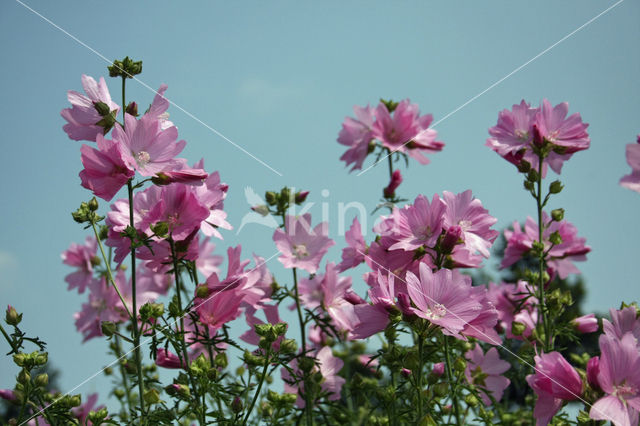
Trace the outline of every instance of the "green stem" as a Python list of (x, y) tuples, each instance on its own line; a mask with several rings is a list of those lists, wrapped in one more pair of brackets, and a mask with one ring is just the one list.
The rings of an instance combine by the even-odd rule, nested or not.
[(423, 366), (423, 361), (424, 357), (423, 350), (423, 345), (424, 337), (421, 333), (417, 335), (418, 341), (418, 368), (416, 380), (417, 386), (417, 403), (418, 417), (415, 424), (421, 424), (422, 419), (423, 415), (422, 399), (422, 388)]
[(0, 323), (0, 330), (7, 341), (11, 347), (13, 351), (13, 352), (17, 353), (19, 349), (16, 345), (15, 343), (6, 332)]
[[(138, 314), (137, 310), (136, 287), (136, 259), (134, 243), (135, 242), (131, 241), (131, 263), (132, 301), (133, 315), (132, 320), (134, 336), (134, 353), (138, 378), (138, 385), (140, 396), (139, 400), (142, 414), (141, 424), (145, 417), (144, 388), (140, 348), (140, 333), (137, 320)], [(131, 181), (130, 179), (127, 184), (128, 188), (129, 207), (130, 219), (130, 226), (134, 229), (133, 200), (133, 189)]]
[[(41, 413), (46, 420), (49, 425), (54, 426), (56, 426), (58, 423), (51, 419), (48, 414), (47, 411), (49, 407), (45, 405), (40, 395), (37, 395), (36, 398), (38, 402), (42, 408), (42, 412)], [(38, 423), (37, 416), (35, 417), (36, 423), (37, 425)]]
[(108, 257), (106, 255), (97, 229), (94, 222), (91, 220), (91, 225), (95, 236), (104, 262), (106, 266), (107, 274), (108, 281), (111, 283), (120, 299), (120, 300), (130, 319), (133, 320), (133, 316), (124, 298), (115, 282)]
[(455, 390), (453, 379), (453, 375), (451, 370), (450, 351), (448, 340), (448, 336), (443, 335), (444, 340), (445, 356), (447, 379), (450, 385), (452, 401), (456, 420), (456, 425), (460, 426), (461, 425), (459, 412), (459, 408), (456, 389)]
[(301, 331), (302, 346), (303, 354), (306, 354), (306, 344), (305, 325), (300, 304), (300, 300), (299, 296), (297, 274), (297, 269), (293, 268), (294, 291), (296, 306), (297, 313), (300, 325)]
[[(543, 346), (544, 352), (548, 352), (550, 348), (550, 338), (549, 334), (547, 314), (545, 303), (544, 278), (544, 272), (545, 256), (544, 249), (541, 249), (539, 257), (539, 276), (538, 289), (539, 309), (540, 319), (542, 323), (542, 328), (544, 331), (544, 337)], [(543, 159), (542, 155), (539, 155), (536, 201), (537, 205), (538, 226), (539, 230), (538, 236), (541, 247), (544, 247), (543, 238), (543, 229), (544, 225), (542, 211), (543, 213), (542, 190), (542, 171)]]
[(248, 420), (260, 394), (261, 388), (266, 377), (267, 372), (269, 364), (270, 350), (269, 348), (265, 356), (265, 361), (262, 373), (255, 393), (242, 424), (246, 425)]
[(387, 155), (389, 170), (389, 176), (391, 180), (393, 177), (393, 170), (392, 157), (392, 153), (390, 149), (388, 148), (387, 147), (388, 157)]
[[(185, 335), (184, 322), (184, 315), (182, 311), (181, 294), (182, 291), (180, 281), (181, 283), (178, 267), (178, 263), (173, 240), (171, 236), (168, 240), (170, 245), (172, 259), (176, 286), (176, 292), (178, 304), (180, 312), (179, 325), (180, 323), (180, 345), (182, 352), (183, 361), (191, 383), (195, 395), (194, 400), (196, 404), (196, 408), (200, 415), (198, 420), (201, 425), (206, 424), (206, 407), (199, 407), (199, 401), (197, 395), (197, 389), (195, 381), (188, 366), (188, 359), (187, 347), (184, 336)], [(213, 359), (210, 359), (210, 363), (213, 364)]]
[[(127, 374), (123, 364), (119, 362), (119, 367), (122, 378), (123, 385), (125, 390), (127, 406), (126, 406), (129, 411), (131, 410), (133, 406), (131, 398), (131, 393), (129, 388)], [(122, 352), (120, 342), (120, 340), (117, 335), (115, 338), (115, 349), (116, 355), (118, 359), (122, 358)], [(127, 420), (128, 416), (128, 411), (127, 411), (125, 416), (124, 420)]]

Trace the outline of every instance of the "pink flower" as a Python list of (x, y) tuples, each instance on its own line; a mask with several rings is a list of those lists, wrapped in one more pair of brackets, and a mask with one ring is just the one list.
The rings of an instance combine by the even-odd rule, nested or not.
[(444, 146), (442, 142), (436, 141), (437, 134), (435, 130), (428, 128), (433, 119), (431, 114), (421, 116), (417, 105), (410, 103), (409, 98), (399, 102), (392, 115), (388, 110), (385, 104), (381, 102), (375, 110), (376, 120), (373, 125), (373, 136), (382, 142), (383, 147), (399, 152), (407, 153), (422, 164), (429, 164), (429, 159), (424, 155), (441, 151)]
[(165, 368), (172, 369), (176, 369), (183, 368), (183, 363), (181, 362), (179, 357), (170, 351), (164, 348), (158, 348), (156, 352), (156, 359), (155, 363), (159, 366)]
[(603, 329), (605, 334), (621, 339), (626, 333), (631, 333), (635, 338), (639, 347), (640, 347), (640, 318), (638, 318), (637, 311), (635, 306), (629, 306), (619, 310), (611, 309), (610, 308), (611, 322), (605, 318), (603, 321)]
[(628, 164), (632, 170), (631, 174), (623, 176), (620, 180), (620, 185), (633, 191), (640, 192), (640, 135), (638, 135), (636, 144), (626, 144), (626, 159)]
[(547, 425), (550, 421), (560, 409), (564, 401), (569, 401), (579, 399), (582, 393), (582, 382), (578, 373), (558, 352), (551, 352), (535, 356), (535, 374), (529, 375), (526, 378), (527, 383), (533, 388), (538, 397), (534, 411), (534, 416), (537, 420), (537, 425)]
[[(586, 239), (577, 237), (577, 229), (570, 223), (564, 220), (559, 222), (550, 220), (549, 216), (543, 211), (543, 223), (545, 224), (543, 234), (543, 242), (547, 255), (547, 265), (552, 271), (557, 272), (561, 279), (565, 279), (571, 273), (580, 273), (572, 262), (586, 260), (586, 254), (590, 252), (590, 247), (585, 245)], [(534, 241), (538, 241), (538, 227), (534, 219), (528, 217), (525, 223), (524, 232), (521, 231), (520, 226), (517, 222), (513, 222), (513, 231), (505, 229), (504, 234), (507, 241), (504, 257), (500, 267), (505, 268), (510, 266), (519, 260), (532, 249)], [(558, 232), (562, 241), (559, 245), (552, 245), (549, 239), (554, 232)]]
[[(106, 279), (102, 278), (91, 283), (89, 287), (89, 302), (82, 305), (82, 310), (74, 315), (76, 327), (79, 332), (83, 334), (83, 342), (102, 335), (101, 324), (104, 321), (110, 321), (115, 323), (126, 321), (128, 317), (124, 308), (115, 290), (112, 285), (107, 283)], [(123, 272), (119, 272), (115, 278), (116, 283), (121, 291), (125, 289), (126, 279)]]
[(85, 168), (79, 174), (81, 181), (81, 185), (85, 188), (90, 190), (97, 196), (109, 202), (117, 192), (135, 175), (135, 171), (128, 166), (117, 142), (105, 139), (100, 133), (96, 137), (98, 149), (93, 148), (86, 145), (81, 146), (81, 160)]
[[(214, 236), (222, 240), (222, 236), (218, 230), (220, 228), (229, 230), (234, 228), (226, 221), (227, 214), (224, 211), (224, 200), (226, 197), (228, 189), (228, 185), (221, 182), (219, 173), (217, 171), (210, 174), (205, 180), (203, 185), (193, 188), (196, 194), (201, 203), (209, 209), (209, 216), (200, 226), (202, 232), (209, 237)], [(204, 170), (204, 160), (201, 160), (193, 166)]]
[(366, 107), (355, 106), (353, 108), (356, 118), (346, 117), (342, 125), (342, 129), (339, 134), (337, 141), (341, 144), (349, 147), (345, 153), (341, 156), (340, 160), (345, 161), (347, 166), (354, 164), (350, 171), (361, 169), (364, 161), (369, 152), (369, 144), (373, 138), (372, 131), (373, 122), (375, 118), (373, 109), (367, 105)]
[(168, 120), (169, 114), (166, 112), (169, 107), (170, 103), (164, 96), (164, 94), (168, 87), (166, 84), (161, 84), (160, 88), (159, 88), (154, 97), (153, 101), (148, 110), (143, 117), (145, 119), (155, 119), (160, 121), (160, 129), (165, 130), (171, 127), (174, 127), (174, 124)]
[(180, 184), (174, 184), (161, 188), (157, 201), (143, 218), (140, 224), (140, 229), (147, 230), (150, 226), (162, 221), (168, 225), (169, 233), (175, 241), (186, 239), (194, 230), (200, 229), (201, 223), (209, 217), (209, 210), (203, 205), (195, 194), (187, 186)]
[[(540, 110), (536, 116), (535, 124), (544, 140), (553, 144), (554, 148), (560, 154), (571, 154), (583, 150), (588, 149), (590, 145), (590, 139), (586, 129), (589, 124), (583, 123), (579, 113), (575, 113), (566, 118), (568, 111), (568, 103), (564, 102), (553, 107), (547, 99), (544, 99)], [(560, 169), (553, 169), (559, 174)], [(552, 168), (554, 164), (550, 164)]]
[[(538, 315), (537, 312), (537, 298), (530, 296), (534, 289), (526, 282), (521, 280), (516, 284), (503, 283), (499, 285), (493, 283), (489, 283), (489, 289), (487, 294), (487, 298), (497, 310), (498, 314), (498, 325), (501, 330), (506, 332), (507, 338), (520, 340), (530, 337), (537, 324)], [(512, 332), (512, 326), (515, 321), (525, 326), (521, 335), (515, 336)]]
[(114, 127), (112, 136), (114, 141), (118, 143), (126, 160), (130, 167), (138, 171), (140, 175), (150, 177), (162, 172), (179, 169), (184, 161), (175, 159), (175, 156), (181, 152), (186, 144), (184, 140), (176, 142), (178, 135), (176, 127), (170, 127), (165, 130), (161, 130), (161, 124), (160, 120), (145, 119), (137, 120), (131, 115), (125, 113), (125, 129), (118, 125)]
[(476, 344), (474, 348), (466, 353), (465, 357), (468, 361), (465, 371), (465, 376), (468, 383), (477, 386), (481, 397), (485, 405), (492, 405), (492, 400), (487, 393), (488, 392), (495, 401), (500, 401), (504, 391), (511, 381), (502, 375), (502, 374), (510, 368), (510, 363), (500, 359), (496, 348), (490, 348), (484, 355), (481, 347)]
[(412, 308), (413, 312), (420, 317), (426, 319), (442, 328), (443, 333), (462, 339), (460, 333), (470, 321), (477, 317), (483, 307), (471, 285), (471, 278), (455, 270), (442, 269), (432, 274), (431, 268), (425, 264), (419, 264), (420, 278), (408, 271), (406, 277), (407, 286), (410, 298), (417, 308)]
[(617, 426), (630, 426), (638, 424), (640, 405), (640, 353), (638, 349), (636, 340), (631, 333), (627, 333), (621, 339), (607, 334), (601, 335), (599, 341), (601, 352), (599, 362), (598, 383), (606, 395), (595, 402), (591, 408), (589, 415), (591, 419), (602, 420), (609, 420)]
[(490, 215), (487, 210), (483, 208), (481, 201), (472, 196), (471, 190), (468, 190), (457, 195), (447, 191), (443, 191), (443, 199), (446, 205), (446, 209), (443, 218), (443, 225), (445, 229), (450, 229), (453, 227), (460, 227), (461, 237), (465, 248), (469, 251), (472, 256), (479, 252), (483, 257), (488, 258), (490, 254), (490, 248), (498, 235), (497, 231), (490, 229), (498, 220)]
[(240, 307), (244, 296), (233, 290), (243, 283), (239, 278), (233, 278), (230, 280), (226, 280), (221, 283), (218, 279), (217, 274), (214, 273), (207, 281), (207, 286), (209, 293), (206, 298), (196, 297), (194, 301), (194, 309), (198, 315), (200, 322), (209, 326), (209, 333), (212, 335), (225, 324), (235, 319), (240, 315), (241, 311)]
[(572, 323), (578, 332), (583, 333), (591, 333), (597, 331), (599, 327), (598, 324), (598, 320), (593, 313), (578, 317), (572, 320)]
[(81, 94), (75, 91), (68, 91), (68, 100), (72, 104), (72, 108), (66, 108), (61, 111), (61, 116), (68, 122), (62, 128), (72, 140), (82, 140), (95, 141), (98, 134), (106, 134), (112, 126), (99, 124), (106, 116), (112, 116), (113, 120), (111, 124), (115, 123), (115, 118), (120, 108), (116, 103), (112, 102), (107, 86), (103, 77), (101, 77), (98, 84), (91, 76), (82, 75), (81, 81), (87, 96)]
[(395, 198), (395, 191), (403, 181), (401, 173), (399, 169), (396, 169), (392, 174), (389, 185), (383, 189), (383, 194), (384, 198), (391, 199)]
[(364, 240), (360, 224), (357, 217), (355, 217), (351, 226), (345, 234), (345, 239), (348, 246), (342, 250), (342, 260), (338, 265), (339, 273), (349, 269), (354, 268), (363, 262), (368, 249)]
[(66, 275), (65, 280), (68, 284), (68, 291), (77, 288), (79, 293), (83, 294), (85, 290), (94, 280), (93, 274), (94, 272), (94, 266), (100, 265), (100, 259), (96, 256), (97, 248), (97, 242), (95, 237), (90, 236), (86, 238), (84, 246), (76, 243), (72, 243), (69, 248), (61, 256), (64, 264), (70, 266), (77, 268), (76, 272)]
[(518, 167), (523, 160), (528, 162), (534, 170), (538, 170), (539, 164), (539, 156), (533, 152), (534, 143), (540, 145), (544, 142), (551, 144), (552, 149), (544, 159), (542, 167), (542, 177), (546, 175), (547, 166), (551, 167), (556, 173), (560, 174), (563, 162), (569, 159), (573, 153), (589, 148), (589, 137), (585, 130), (589, 124), (582, 123), (580, 115), (576, 113), (565, 119), (568, 111), (568, 103), (562, 103), (554, 107), (545, 99), (541, 108), (533, 108), (523, 100), (519, 104), (513, 105), (511, 112), (505, 109), (499, 113), (497, 125), (489, 129), (490, 136), (485, 145)]
[(216, 247), (214, 243), (210, 241), (210, 236), (205, 238), (201, 238), (198, 247), (198, 254), (195, 262), (197, 270), (203, 275), (207, 277), (214, 273), (219, 273), (220, 269), (217, 267), (223, 263), (223, 257), (219, 255), (214, 255), (213, 252)]
[(392, 250), (400, 249), (407, 250), (414, 250), (422, 246), (433, 247), (440, 236), (442, 229), (446, 204), (435, 194), (431, 203), (425, 196), (419, 195), (415, 200), (413, 205), (405, 206), (405, 208), (397, 210), (397, 214), (394, 213), (395, 224), (394, 236), (398, 241), (389, 248)]
[(596, 356), (589, 359), (587, 363), (586, 370), (586, 375), (588, 383), (592, 388), (596, 390), (600, 390), (600, 386), (598, 380), (599, 370), (599, 358), (600, 357)]
[(287, 215), (285, 229), (277, 229), (272, 237), (278, 249), (282, 254), (278, 259), (287, 268), (298, 268), (303, 269), (312, 274), (316, 272), (322, 258), (331, 246), (335, 244), (331, 239), (327, 237), (328, 229), (328, 224), (324, 222), (311, 229), (311, 214), (304, 214), (303, 216), (297, 217)]
[(11, 402), (16, 400), (16, 397), (13, 391), (14, 390), (6, 389), (0, 389), (0, 398), (4, 399)]

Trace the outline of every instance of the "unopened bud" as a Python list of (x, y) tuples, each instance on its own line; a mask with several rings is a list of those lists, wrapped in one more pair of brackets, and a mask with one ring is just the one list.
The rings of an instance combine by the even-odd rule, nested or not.
[(315, 366), (315, 362), (313, 358), (310, 358), (306, 356), (304, 356), (300, 358), (299, 362), (299, 366), (302, 371), (306, 373), (310, 372), (313, 368)]
[(41, 353), (37, 353), (35, 356), (34, 361), (36, 366), (40, 366), (45, 365), (48, 361), (48, 354), (47, 352), (43, 352)]
[(519, 172), (524, 173), (528, 173), (531, 168), (531, 164), (527, 161), (523, 159), (522, 161), (521, 159), (517, 166)]
[(447, 383), (445, 382), (440, 382), (433, 386), (432, 387), (434, 394), (439, 397), (443, 397), (447, 395), (449, 391), (449, 387)]
[(453, 366), (455, 371), (459, 372), (463, 372), (466, 368), (467, 364), (466, 360), (463, 358), (459, 357), (454, 361), (454, 365)]
[(88, 202), (88, 206), (91, 211), (97, 211), (99, 207), (99, 204), (96, 198), (94, 197)]
[(117, 330), (117, 325), (114, 323), (110, 321), (103, 321), (101, 324), (101, 330), (104, 336), (111, 337)]
[(543, 146), (544, 142), (544, 138), (539, 128), (535, 123), (533, 126), (533, 143), (539, 147)]
[(552, 194), (557, 194), (561, 192), (563, 188), (563, 184), (558, 180), (556, 180), (551, 183), (549, 187), (549, 192)]
[(281, 342), (280, 347), (280, 352), (284, 354), (294, 353), (297, 349), (298, 348), (297, 343), (294, 339), (285, 339)]
[(266, 205), (260, 205), (256, 206), (252, 206), (251, 209), (252, 210), (257, 213), (264, 217), (270, 214), (270, 211), (268, 206)]
[(479, 402), (476, 396), (472, 394), (468, 394), (465, 398), (465, 402), (470, 406), (473, 407), (477, 406)]
[(18, 314), (18, 312), (10, 305), (8, 305), (5, 318), (6, 323), (12, 326), (16, 326), (21, 322), (22, 318), (22, 314)]
[(272, 206), (276, 204), (277, 202), (277, 195), (275, 192), (271, 191), (267, 191), (265, 194), (265, 201), (266, 201), (268, 205)]
[(516, 336), (520, 336), (525, 332), (526, 328), (525, 324), (515, 321), (512, 324), (511, 329), (511, 333)]
[(206, 284), (205, 284), (198, 286), (196, 289), (196, 295), (198, 298), (205, 299), (210, 296), (210, 292)]
[(127, 105), (126, 109), (126, 113), (136, 117), (138, 116), (138, 107), (136, 102), (131, 102)]
[(45, 373), (36, 376), (35, 381), (36, 386), (43, 387), (47, 386), (47, 385), (49, 381), (48, 375)]
[(159, 222), (150, 226), (151, 231), (158, 237), (161, 238), (165, 238), (168, 236), (169, 228), (168, 224), (165, 222)]
[(29, 382), (30, 382), (31, 378), (31, 376), (29, 372), (24, 368), (20, 371), (20, 372), (17, 377), (17, 382), (24, 385)]
[(302, 204), (306, 199), (309, 193), (309, 191), (300, 191), (295, 194), (295, 203), (298, 204)]
[(125, 391), (123, 389), (119, 389), (119, 388), (114, 390), (114, 395), (119, 399), (123, 398), (125, 395)]
[(152, 388), (148, 390), (143, 394), (143, 398), (146, 403), (150, 405), (160, 402), (159, 394), (157, 390)]
[(441, 242), (440, 247), (444, 253), (451, 253), (456, 245), (461, 242), (461, 239), (463, 235), (463, 231), (461, 227), (457, 225), (455, 225), (448, 228)]
[(558, 209), (556, 209), (552, 210), (551, 215), (552, 219), (557, 222), (559, 222), (563, 220), (564, 216), (564, 209), (560, 208)]
[(554, 231), (549, 237), (549, 241), (554, 245), (558, 245), (562, 244), (563, 240), (559, 232), (558, 231)]
[(243, 403), (240, 397), (236, 396), (233, 400), (231, 404), (231, 408), (233, 412), (237, 414), (243, 411)]
[(68, 400), (71, 407), (77, 407), (81, 405), (81, 395), (76, 395), (70, 396)]
[(225, 368), (228, 366), (228, 360), (225, 352), (220, 352), (222, 353), (217, 354), (214, 359), (214, 363), (216, 367)]

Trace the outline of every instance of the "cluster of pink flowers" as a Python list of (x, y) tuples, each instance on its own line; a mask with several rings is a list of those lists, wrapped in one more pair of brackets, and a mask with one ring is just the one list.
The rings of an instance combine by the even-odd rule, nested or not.
[[(598, 393), (598, 399), (590, 406), (589, 417), (595, 420), (607, 420), (618, 426), (630, 426), (638, 424), (640, 406), (640, 318), (634, 305), (620, 310), (610, 310), (612, 320), (603, 319), (604, 332), (599, 338), (601, 356), (591, 358), (587, 364), (586, 379), (592, 389)], [(565, 401), (583, 400), (585, 386), (579, 374), (559, 352), (541, 353), (535, 357), (535, 373), (526, 377), (527, 381), (537, 394), (538, 398), (534, 412), (538, 424), (547, 425), (560, 409)]]
[(389, 103), (381, 102), (374, 108), (367, 105), (366, 107), (354, 106), (355, 118), (346, 117), (338, 137), (338, 142), (348, 148), (341, 158), (348, 166), (353, 164), (351, 171), (362, 168), (363, 163), (366, 158), (375, 148), (377, 139), (382, 147), (394, 152), (405, 153), (414, 158), (422, 164), (428, 164), (429, 160), (425, 155), (441, 151), (444, 146), (442, 142), (436, 141), (437, 132), (429, 127), (433, 119), (431, 114), (421, 116), (418, 106), (405, 99), (398, 103), (391, 112), (388, 107)]
[[(564, 280), (570, 274), (580, 272), (572, 262), (577, 261), (585, 261), (587, 253), (591, 251), (590, 247), (586, 245), (586, 239), (578, 237), (576, 227), (565, 220), (559, 221), (552, 221), (544, 211), (543, 214), (543, 243), (547, 258), (547, 266), (551, 276), (556, 273)], [(505, 229), (504, 234), (507, 244), (502, 262), (501, 268), (509, 267), (518, 261), (533, 248), (533, 243), (539, 240), (539, 228), (533, 218), (528, 217), (522, 231), (517, 221), (513, 223), (513, 230)], [(555, 233), (561, 238), (561, 244), (551, 244), (550, 236)]]
[(508, 161), (519, 167), (523, 161), (528, 162), (533, 169), (537, 170), (539, 166), (539, 154), (543, 149), (544, 159), (542, 166), (542, 177), (546, 175), (547, 166), (551, 167), (554, 172), (560, 174), (564, 161), (568, 160), (574, 153), (588, 148), (590, 144), (590, 138), (586, 131), (588, 124), (583, 123), (579, 113), (575, 113), (567, 117), (568, 111), (568, 103), (564, 102), (553, 107), (548, 100), (544, 99), (540, 107), (535, 108), (523, 100), (518, 104), (513, 105), (511, 110), (506, 109), (500, 112), (496, 126), (489, 129), (491, 137), (487, 139), (486, 145)]

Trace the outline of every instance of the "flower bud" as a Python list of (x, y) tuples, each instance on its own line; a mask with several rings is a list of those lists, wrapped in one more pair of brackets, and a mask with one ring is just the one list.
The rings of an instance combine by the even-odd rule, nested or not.
[(15, 392), (9, 389), (0, 389), (0, 398), (4, 399), (10, 402), (16, 401), (16, 397)]
[(469, 406), (473, 407), (477, 406), (479, 402), (476, 396), (472, 394), (469, 394), (465, 396), (465, 401)]
[(236, 396), (233, 400), (231, 404), (231, 410), (236, 414), (237, 414), (243, 411), (243, 403), (240, 397)]
[(45, 373), (36, 376), (35, 381), (36, 386), (43, 387), (47, 386), (48, 382), (49, 382), (48, 375)]
[(412, 374), (411, 370), (410, 370), (406, 368), (402, 368), (400, 372), (401, 375), (406, 379), (408, 379)]
[(125, 395), (125, 391), (122, 389), (118, 388), (113, 391), (113, 392), (116, 397), (116, 398), (120, 399), (124, 397)]
[(159, 394), (157, 390), (152, 388), (148, 389), (143, 395), (144, 402), (150, 405), (160, 402)]
[(462, 227), (455, 225), (448, 228), (440, 244), (440, 247), (444, 253), (451, 253), (456, 245), (461, 242), (461, 239), (463, 235)]
[(576, 330), (581, 333), (591, 333), (597, 331), (599, 327), (598, 320), (593, 313), (592, 314), (584, 315), (576, 318), (571, 321)]
[(226, 368), (228, 365), (228, 361), (227, 356), (225, 352), (220, 352), (222, 353), (217, 354), (214, 359), (214, 365), (217, 367), (222, 368)]
[(559, 222), (563, 220), (564, 216), (564, 209), (560, 208), (558, 209), (556, 209), (552, 210), (551, 215), (552, 219), (557, 222)]
[(270, 214), (270, 210), (268, 206), (266, 205), (259, 205), (257, 206), (252, 206), (251, 209), (252, 210), (257, 213), (264, 217), (269, 215)]
[(531, 168), (531, 164), (527, 161), (523, 159), (517, 164), (518, 171), (522, 173), (528, 173)]
[(302, 204), (306, 199), (309, 193), (309, 191), (300, 191), (295, 194), (295, 203), (298, 204)]
[(559, 232), (558, 231), (554, 231), (549, 237), (549, 241), (554, 245), (558, 245), (562, 244), (563, 241), (561, 236)]
[(24, 367), (27, 363), (28, 355), (23, 353), (18, 353), (13, 355), (13, 360), (16, 365), (20, 367)]
[(136, 102), (131, 102), (127, 105), (126, 109), (126, 113), (136, 117), (138, 116), (138, 107)]
[(8, 305), (5, 318), (6, 323), (12, 326), (16, 326), (21, 322), (22, 318), (22, 314), (18, 314), (16, 310), (10, 305)]
[(453, 366), (455, 371), (459, 372), (463, 372), (466, 368), (467, 364), (466, 360), (464, 358), (458, 357), (454, 362)]
[(297, 349), (298, 347), (297, 342), (293, 339), (285, 339), (281, 342), (280, 347), (280, 352), (284, 354), (294, 353)]
[(68, 401), (70, 406), (73, 407), (77, 407), (81, 405), (81, 395), (77, 394), (79, 395), (74, 395), (69, 397)]
[(100, 116), (104, 116), (108, 115), (111, 111), (108, 105), (105, 103), (101, 101), (95, 101), (94, 103), (93, 101), (93, 106)]
[(592, 388), (596, 390), (600, 390), (600, 384), (599, 386), (598, 376), (600, 371), (599, 366), (599, 357), (596, 356), (589, 359), (587, 363), (586, 370), (587, 381)]
[(288, 326), (288, 324), (284, 322), (280, 323), (278, 323), (273, 325), (274, 332), (275, 332), (277, 336), (284, 336), (287, 330)]
[(110, 321), (103, 321), (101, 324), (101, 330), (103, 335), (109, 337), (113, 336), (113, 335), (117, 330), (117, 325), (114, 323)]
[(167, 238), (168, 236), (169, 231), (169, 227), (167, 223), (162, 221), (155, 224), (150, 225), (151, 230), (157, 237), (162, 238)]
[(544, 138), (537, 124), (533, 124), (533, 142), (535, 145), (540, 147), (544, 145)]
[(561, 192), (563, 188), (563, 184), (558, 180), (556, 180), (552, 182), (549, 187), (549, 192), (552, 194), (557, 194)]
[(201, 299), (205, 299), (209, 297), (210, 293), (210, 292), (207, 285), (203, 284), (196, 287), (196, 296)]
[(31, 376), (29, 372), (24, 368), (20, 371), (20, 372), (17, 377), (17, 382), (24, 385), (30, 382), (31, 378)]
[(515, 321), (512, 324), (511, 329), (511, 333), (515, 336), (520, 336), (525, 332), (526, 328), (525, 324)]
[(275, 192), (271, 191), (267, 191), (265, 194), (265, 201), (266, 201), (268, 205), (272, 206), (276, 204), (277, 202), (277, 195)]
[(448, 383), (444, 382), (439, 382), (441, 383), (438, 383), (432, 387), (434, 394), (435, 395), (439, 397), (443, 397), (449, 394), (449, 387)]
[(96, 198), (94, 197), (87, 203), (89, 210), (93, 211), (97, 211), (99, 207), (99, 204)]
[(36, 366), (40, 366), (45, 365), (48, 361), (48, 354), (47, 352), (43, 352), (41, 353), (36, 353), (34, 360)]
[(383, 188), (383, 197), (386, 199), (391, 199), (395, 198), (395, 191), (403, 181), (401, 173), (399, 169), (396, 169), (392, 174), (390, 181), (387, 187)]

